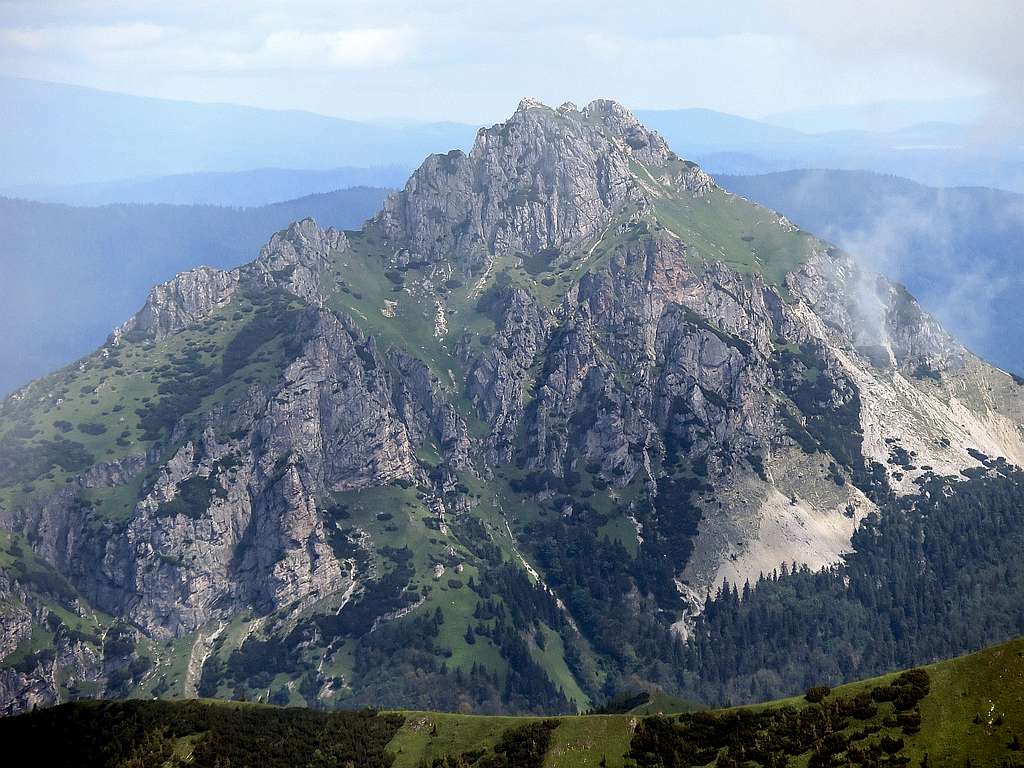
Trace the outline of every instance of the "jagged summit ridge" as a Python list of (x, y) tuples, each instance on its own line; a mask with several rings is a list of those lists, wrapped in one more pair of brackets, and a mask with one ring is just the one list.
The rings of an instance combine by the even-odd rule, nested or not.
[(656, 176), (677, 189), (700, 192), (713, 186), (711, 178), (693, 164), (678, 160), (660, 135), (645, 128), (629, 111), (614, 101), (595, 100), (579, 111), (569, 103), (555, 110), (532, 99), (524, 99), (508, 121), (481, 130), (469, 155), (457, 151), (429, 157), (401, 191), (390, 197), (378, 219), (389, 236), (408, 249), (407, 260), (432, 262), (453, 258), (467, 272), (491, 256), (554, 249), (566, 250), (599, 237), (624, 204), (647, 205)]

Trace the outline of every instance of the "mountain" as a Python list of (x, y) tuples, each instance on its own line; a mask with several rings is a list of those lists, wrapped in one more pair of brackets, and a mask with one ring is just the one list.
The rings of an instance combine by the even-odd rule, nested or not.
[[(402, 768), (461, 765), (532, 768), (594, 766), (700, 766), (809, 764), (826, 765), (845, 758), (845, 765), (1015, 765), (1019, 759), (1024, 716), (1020, 705), (1024, 642), (1017, 640), (970, 656), (833, 689), (816, 687), (798, 698), (765, 704), (749, 710), (702, 711), (678, 716), (671, 708), (643, 716), (651, 696), (643, 691), (613, 707), (614, 713), (564, 718), (473, 717), (433, 712), (318, 712), (314, 710), (204, 701), (174, 702), (80, 702), (0, 720), (0, 736), (17, 753), (32, 754), (49, 766), (115, 767), (128, 754), (136, 767), (235, 765), (289, 766), (314, 764), (326, 751), (337, 764)], [(45, 738), (59, 731), (61, 739)]]
[(249, 261), (271, 234), (293, 221), (310, 215), (334, 226), (356, 227), (376, 212), (387, 192), (380, 189), (356, 188), (315, 195), (270, 206), (242, 210), (209, 206), (123, 205), (89, 208), (44, 204), (0, 198), (0, 239), (4, 244), (4, 279), (0, 285), (0, 321), (5, 331), (0, 337), (0, 397), (35, 377), (75, 359), (102, 343), (111, 328), (140, 305), (152, 284), (168, 279), (178, 272), (202, 264), (225, 268)]
[(96, 206), (120, 203), (134, 204), (211, 205), (234, 207), (255, 207), (356, 187), (395, 188), (402, 186), (408, 175), (408, 169), (394, 166), (384, 166), (373, 168), (339, 168), (327, 170), (310, 170), (269, 168), (235, 172), (195, 173), (98, 183), (69, 185), (34, 185), (15, 187), (7, 191), (8, 197), (81, 206)]
[(453, 146), (469, 146), (476, 129), (456, 123), (381, 124), (338, 119), (300, 111), (278, 111), (224, 104), (206, 104), (133, 96), (77, 86), (11, 78), (0, 78), (0, 100), (7, 114), (19, 116), (0, 127), (0, 154), (6, 159), (0, 172), (0, 189), (29, 185), (60, 185), (109, 182), (138, 177), (205, 172), (246, 171), (256, 168), (294, 168), (325, 170), (346, 166), (415, 165), (428, 152)]
[(942, 658), (1024, 633), (1024, 515), (1024, 381), (992, 368), (959, 344), (900, 286), (777, 214), (728, 192), (614, 101), (550, 108), (526, 99), (507, 121), (479, 131), (472, 150), (430, 156), (360, 232), (323, 229), (307, 218), (274, 235), (253, 262), (231, 271), (200, 267), (163, 284), (96, 352), (15, 392), (0, 407), (0, 504), (4, 655), (0, 693), (6, 711), (91, 696), (261, 698), (276, 703), (534, 713), (581, 711), (620, 692), (656, 686), (674, 696), (714, 703), (754, 701)]
[(906, 286), (930, 313), (976, 353), (1006, 370), (1024, 373), (1024, 352), (1016, 341), (1024, 335), (1024, 318), (1018, 298), (1024, 294), (1024, 196), (986, 188), (929, 188), (901, 178), (861, 172), (821, 170), (804, 170), (758, 176), (717, 176), (718, 182), (727, 189), (782, 212), (799, 225), (824, 236)]

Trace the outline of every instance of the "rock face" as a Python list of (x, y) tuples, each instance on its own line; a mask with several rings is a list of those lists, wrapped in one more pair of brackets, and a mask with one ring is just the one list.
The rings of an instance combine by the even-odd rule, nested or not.
[[(554, 607), (546, 622), (570, 646), (600, 623), (592, 604), (559, 592), (568, 566), (545, 575), (554, 542), (529, 538), (547, 517), (614, 532), (631, 567), (616, 583), (631, 624), (684, 634), (708, 591), (795, 560), (819, 567), (842, 558), (858, 521), (894, 495), (915, 493), (915, 478), (978, 466), (982, 454), (1024, 464), (1024, 398), (1016, 380), (983, 364), (946, 334), (905, 291), (773, 214), (727, 194), (613, 101), (551, 109), (527, 99), (507, 122), (481, 131), (471, 152), (430, 156), (362, 233), (326, 232), (307, 219), (274, 236), (253, 263), (225, 272), (200, 267), (154, 289), (141, 310), (94, 356), (15, 395), (0, 410), (0, 516), (15, 569), (0, 580), (0, 703), (8, 712), (90, 693), (242, 693), (330, 703), (361, 703), (373, 686), (392, 686), (376, 642), (387, 643), (391, 626), (432, 616), (468, 622), (451, 636), (474, 638), (473, 604), (458, 603), (464, 570), (482, 583), (508, 562), (530, 573)], [(607, 670), (638, 675), (604, 639), (590, 633), (587, 642)], [(564, 655), (565, 674), (589, 692), (598, 690), (583, 664)], [(423, 670), (445, 653), (409, 645)], [(48, 636), (52, 653), (28, 653), (31, 639)], [(434, 690), (394, 703), (436, 703)], [(73, 614), (96, 633), (66, 627)]]
[[(323, 494), (411, 481), (420, 471), (414, 447), (430, 439), (445, 447), (455, 466), (467, 463), (468, 443), (465, 425), (450, 406), (439, 399), (422, 364), (403, 354), (384, 355), (350, 320), (312, 307), (300, 321), (299, 334), (307, 341), (272, 393), (254, 387), (226, 413), (215, 411), (205, 416), (194, 439), (187, 440), (151, 477), (150, 490), (140, 497), (128, 526), (104, 541), (80, 537), (94, 511), (81, 506), (72, 487), (27, 510), (19, 526), (41, 542), (38, 551), (73, 577), (78, 589), (95, 605), (145, 628), (154, 637), (165, 639), (193, 632), (212, 619), (227, 618), (246, 605), (266, 610), (303, 606), (353, 586), (353, 562), (335, 558), (317, 501)], [(122, 486), (149, 467), (147, 457), (132, 457), (117, 464), (96, 465), (79, 482), (82, 488)], [(173, 505), (195, 483), (204, 489), (203, 509)]]
[(321, 230), (312, 219), (305, 219), (293, 224), (285, 231), (275, 234), (262, 250), (255, 264), (255, 271), (260, 272), (260, 278), (266, 283), (280, 286), (311, 304), (316, 305), (319, 301), (320, 272), (329, 265), (332, 254), (343, 251), (348, 247), (345, 234), (334, 229)]
[(509, 462), (512, 457), (512, 446), (523, 416), (525, 391), (529, 383), (530, 370), (548, 337), (549, 312), (523, 289), (506, 288), (494, 290), (482, 299), (480, 308), (494, 319), (496, 332), (484, 353), (471, 359), (466, 391), (481, 417), (491, 426), (492, 434), (490, 441), (496, 463)]
[(207, 267), (201, 267), (179, 275), (170, 281), (154, 288), (140, 311), (112, 334), (115, 342), (134, 333), (161, 340), (209, 317), (217, 308), (225, 306), (230, 300), (238, 285), (238, 273), (219, 270)]
[[(74, 683), (102, 678), (104, 674), (101, 658), (89, 644), (65, 630), (58, 630), (47, 653), (24, 657), (13, 663), (6, 663), (0, 670), (0, 715), (10, 715), (37, 707), (59, 703), (59, 693), (63, 681)], [(47, 622), (49, 612), (18, 582), (0, 573), (0, 594), (5, 595), (5, 603), (0, 614), (0, 654), (5, 660), (17, 655), (17, 650), (22, 644), (30, 642), (35, 627)]]

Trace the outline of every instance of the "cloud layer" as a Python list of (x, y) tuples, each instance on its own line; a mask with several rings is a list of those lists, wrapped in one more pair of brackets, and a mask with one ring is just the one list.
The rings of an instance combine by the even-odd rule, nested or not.
[(608, 96), (647, 108), (702, 106), (756, 116), (816, 104), (973, 95), (1010, 84), (1020, 69), (1020, 13), (1011, 0), (990, 0), (965, 23), (968, 3), (907, 0), (893, 8), (879, 0), (815, 3), (808, 0), (736, 0), (729, 4), (700, 0), (679, 4), (640, 0), (627, 5), (599, 0), (567, 0), (557, 5), (536, 0), (501, 3), (485, 0), (292, 0), (243, 0), (158, 2), (154, 0), (0, 0), (0, 74), (56, 80), (157, 96), (238, 102), (262, 106), (293, 107), (356, 117), (393, 115), (481, 122), (502, 118), (523, 94), (555, 102)]
[(1019, 110), (1024, 106), (1024, 90), (1020, 87), (1024, 72), (1024, 4), (1017, 0), (832, 0), (825, 2), (811, 0), (771, 0), (791, 26), (810, 44), (858, 64), (897, 52), (918, 67), (937, 66), (956, 76), (974, 76), (998, 89), (1003, 108)]

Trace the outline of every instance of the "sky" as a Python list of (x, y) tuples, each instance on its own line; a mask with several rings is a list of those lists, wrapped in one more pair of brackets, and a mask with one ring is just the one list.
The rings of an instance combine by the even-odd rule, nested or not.
[(505, 118), (523, 95), (554, 103), (612, 97), (636, 109), (702, 107), (753, 117), (830, 104), (863, 104), (893, 100), (983, 99), (992, 117), (1020, 116), (1024, 67), (1024, 2), (1017, 0), (702, 0), (673, 2), (578, 0), (417, 0), (251, 0), (153, 2), (143, 0), (0, 0), (0, 75), (64, 82), (148, 96), (298, 109), (357, 119), (388, 118), (486, 123)]

